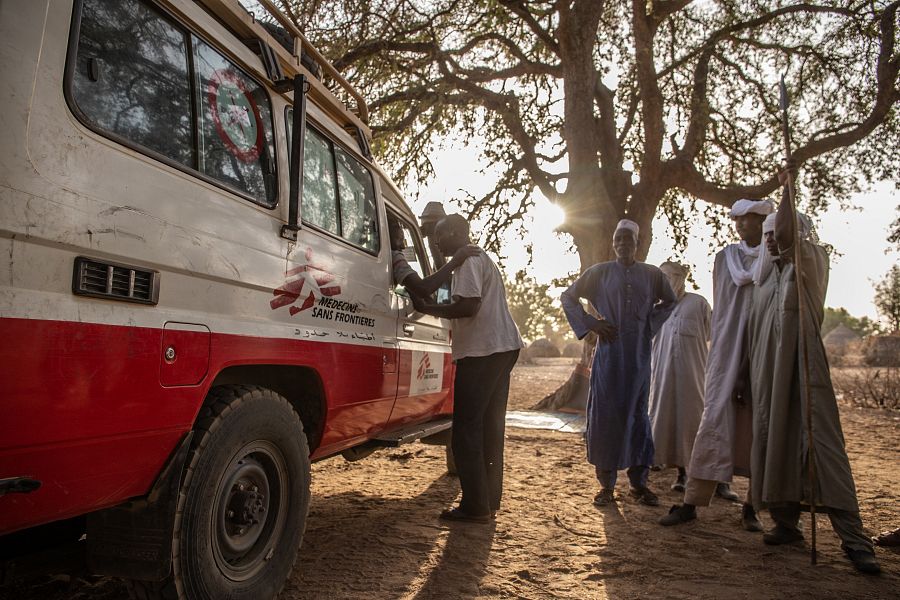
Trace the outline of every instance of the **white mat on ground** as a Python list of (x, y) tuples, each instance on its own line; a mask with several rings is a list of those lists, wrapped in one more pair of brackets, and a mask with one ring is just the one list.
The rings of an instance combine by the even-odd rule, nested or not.
[(517, 411), (507, 411), (506, 416), (506, 426), (511, 427), (533, 429), (543, 429), (575, 433), (585, 432), (586, 422), (586, 417), (582, 414), (559, 412)]

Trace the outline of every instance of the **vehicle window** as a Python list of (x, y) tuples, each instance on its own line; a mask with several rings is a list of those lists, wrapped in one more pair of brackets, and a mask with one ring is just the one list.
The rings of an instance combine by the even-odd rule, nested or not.
[(423, 268), (424, 260), (422, 253), (422, 249), (416, 242), (413, 234), (408, 224), (401, 220), (400, 222), (403, 229), (404, 241), (405, 246), (403, 252), (410, 266), (423, 279), (426, 275)]
[(343, 237), (352, 243), (372, 251), (377, 250), (378, 246), (376, 219), (376, 202), (371, 174), (357, 161), (341, 149), (336, 148), (338, 186)]
[(137, 143), (185, 166), (193, 166), (194, 160), (192, 137), (191, 84), (188, 65), (187, 42), (185, 34), (147, 6), (133, 0), (84, 0), (76, 61), (72, 76), (73, 99), (85, 118), (95, 126)]
[[(304, 145), (303, 194), (301, 208), (302, 220), (339, 236), (335, 172), (331, 144), (314, 130), (307, 128)], [(287, 137), (290, 141), (290, 131)]]
[[(376, 197), (371, 173), (363, 164), (346, 151), (332, 142), (312, 127), (307, 126), (304, 144), (303, 195), (300, 209), (302, 221), (339, 236), (351, 243), (376, 255), (380, 248)], [(290, 154), (292, 119), (292, 108), (286, 109), (286, 122), (288, 149)]]
[(83, 0), (76, 55), (71, 66), (71, 99), (77, 108), (76, 113), (91, 126), (154, 152), (243, 194), (261, 204), (271, 207), (277, 203), (276, 168), (271, 105), (265, 89), (237, 66), (196, 36), (191, 35), (142, 0)]
[(199, 113), (198, 144), (198, 171), (238, 189), (270, 205), (275, 204), (275, 167), (271, 109), (265, 89), (215, 50), (199, 39), (193, 36), (195, 83)]

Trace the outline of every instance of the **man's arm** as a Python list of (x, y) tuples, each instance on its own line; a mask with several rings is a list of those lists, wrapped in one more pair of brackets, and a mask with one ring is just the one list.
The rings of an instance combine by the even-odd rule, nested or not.
[(582, 274), (574, 283), (561, 294), (561, 304), (571, 327), (579, 340), (583, 339), (589, 332), (595, 332), (598, 337), (598, 343), (605, 343), (614, 341), (617, 336), (617, 328), (605, 320), (601, 320), (587, 313), (580, 302), (580, 298), (585, 298), (590, 288), (594, 285), (594, 272), (589, 269)]
[(794, 226), (796, 218), (792, 204), (790, 201), (790, 191), (789, 186), (794, 184), (797, 173), (796, 164), (791, 161), (778, 175), (779, 180), (783, 186), (782, 199), (778, 206), (775, 224), (775, 229), (774, 233), (779, 249), (783, 252), (792, 248), (794, 241)]
[(475, 316), (479, 311), (481, 303), (481, 298), (454, 297), (454, 300), (449, 304), (436, 304), (427, 302), (420, 297), (415, 295), (411, 295), (412, 302), (416, 310), (425, 314), (441, 318), (452, 319), (466, 318)]
[(677, 303), (677, 299), (667, 279), (663, 273), (657, 269), (654, 274), (656, 279), (655, 281), (656, 303), (651, 310), (650, 319), (651, 335), (655, 336), (664, 323), (669, 318)]
[(445, 264), (436, 272), (424, 278), (419, 277), (417, 273), (412, 273), (404, 279), (402, 285), (407, 288), (412, 296), (428, 297), (441, 287), (444, 283), (450, 279), (453, 271), (464, 263), (467, 258), (480, 254), (483, 251), (478, 247), (474, 245), (468, 245), (458, 249), (450, 261)]

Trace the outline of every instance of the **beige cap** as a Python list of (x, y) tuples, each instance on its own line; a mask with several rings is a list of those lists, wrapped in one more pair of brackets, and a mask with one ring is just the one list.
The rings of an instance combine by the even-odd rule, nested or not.
[(422, 213), (419, 218), (422, 219), (439, 219), (447, 216), (445, 211), (441, 202), (433, 201), (427, 203)]

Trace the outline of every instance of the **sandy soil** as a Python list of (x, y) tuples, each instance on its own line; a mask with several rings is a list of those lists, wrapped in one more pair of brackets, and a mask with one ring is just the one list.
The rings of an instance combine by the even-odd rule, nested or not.
[[(663, 506), (655, 508), (639, 505), (627, 494), (627, 482), (619, 481), (617, 506), (599, 510), (590, 504), (597, 487), (579, 434), (508, 428), (504, 506), (492, 525), (444, 524), (436, 516), (458, 498), (458, 480), (446, 474), (443, 448), (418, 444), (377, 454), (355, 464), (331, 459), (313, 465), (313, 499), (305, 538), (294, 572), (281, 595), (280, 600), (402, 598), (406, 599), (503, 598), (541, 599), (710, 598), (896, 598), (900, 583), (900, 552), (877, 550), (884, 572), (880, 577), (858, 575), (843, 555), (827, 520), (819, 518), (819, 564), (809, 566), (808, 546), (766, 547), (760, 536), (739, 529), (739, 505), (717, 500), (692, 524), (664, 529), (655, 522), (680, 497), (668, 489), (674, 471), (652, 472), (650, 485), (660, 494)], [(900, 419), (898, 413), (842, 408), (845, 435), (859, 491), (863, 521), (872, 533), (900, 526), (898, 482)], [(566, 361), (543, 361), (541, 365), (516, 367), (509, 408), (526, 410), (563, 381), (571, 368)], [(41, 598), (117, 598), (122, 589), (117, 583), (77, 580), (35, 583)], [(746, 480), (738, 480), (734, 486), (741, 495), (746, 491)]]

